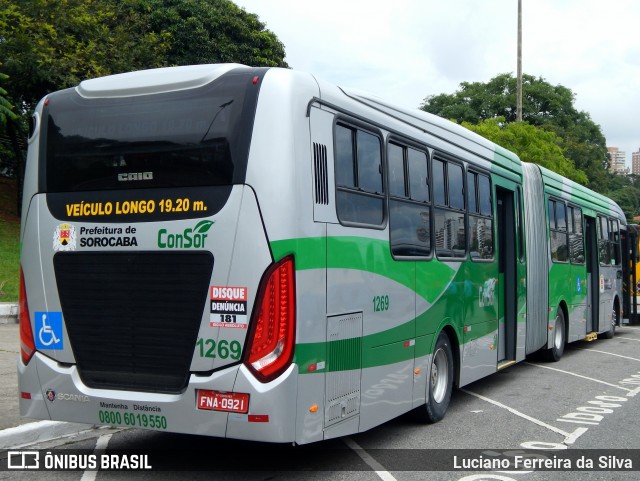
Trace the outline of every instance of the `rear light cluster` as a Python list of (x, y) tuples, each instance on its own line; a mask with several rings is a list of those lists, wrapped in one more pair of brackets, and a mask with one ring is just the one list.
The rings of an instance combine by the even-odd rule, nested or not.
[(261, 282), (251, 320), (251, 331), (249, 335), (248, 356), (245, 360), (246, 364), (258, 379), (263, 382), (269, 382), (284, 372), (292, 362), (295, 342), (295, 315), (296, 311), (295, 294), (295, 272), (293, 256), (288, 256), (268, 268)]
[(19, 303), (19, 316), (20, 336), (21, 356), (23, 364), (28, 364), (32, 357), (35, 351), (35, 345), (30, 320), (30, 316), (28, 306), (24, 276), (22, 269), (20, 267), (20, 280)]

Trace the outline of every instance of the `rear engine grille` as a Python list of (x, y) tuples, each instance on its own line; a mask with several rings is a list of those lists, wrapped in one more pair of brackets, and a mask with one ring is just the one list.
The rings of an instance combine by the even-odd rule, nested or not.
[(54, 255), (54, 268), (65, 323), (81, 379), (88, 387), (170, 393), (180, 393), (187, 385), (191, 360), (205, 305), (213, 266), (213, 256), (207, 252), (158, 253), (154, 252), (112, 253), (61, 253)]

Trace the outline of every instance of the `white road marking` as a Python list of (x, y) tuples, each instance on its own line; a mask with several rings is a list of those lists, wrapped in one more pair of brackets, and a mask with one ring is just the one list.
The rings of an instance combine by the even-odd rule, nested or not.
[(627, 393), (627, 396), (630, 397), (634, 397), (638, 394), (640, 393), (640, 387), (639, 387), (637, 388), (636, 388)]
[(584, 379), (602, 384), (629, 392), (632, 389), (630, 389), (604, 381), (589, 377), (563, 370), (543, 365), (527, 362), (525, 360), (524, 364), (526, 364), (537, 367), (552, 370)]
[[(109, 433), (111, 434), (106, 434), (102, 435), (97, 439), (96, 444), (94, 451), (106, 450), (108, 443), (114, 433)], [(84, 471), (81, 481), (95, 481), (97, 475), (97, 471)]]
[(537, 419), (527, 415), (515, 409), (501, 403), (465, 389), (460, 389), (461, 391), (506, 410), (539, 426), (543, 427), (563, 436), (565, 444), (573, 444), (578, 437), (587, 431), (585, 428), (579, 428), (572, 433), (568, 433), (562, 430)]
[(636, 342), (640, 342), (640, 339), (630, 338), (628, 337), (616, 336), (615, 340), (616, 339), (621, 339), (634, 341)]
[(383, 466), (379, 463), (360, 446), (350, 437), (344, 437), (343, 440), (347, 446), (353, 450), (367, 465), (373, 469), (378, 477), (384, 481), (397, 481), (395, 477), (385, 470)]
[(610, 355), (613, 356), (626, 359), (640, 362), (640, 359), (622, 355), (609, 352), (602, 351), (594, 349), (578, 348), (574, 348), (580, 350), (593, 352)]

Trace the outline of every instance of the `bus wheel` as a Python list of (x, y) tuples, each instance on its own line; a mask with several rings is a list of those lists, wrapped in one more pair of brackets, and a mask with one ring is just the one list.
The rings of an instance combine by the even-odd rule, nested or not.
[(565, 345), (565, 338), (566, 328), (564, 314), (563, 310), (560, 307), (557, 312), (553, 338), (553, 345), (551, 348), (544, 351), (544, 356), (547, 361), (556, 362), (560, 360), (563, 354)]
[(421, 415), (422, 420), (429, 423), (434, 423), (441, 420), (445, 415), (450, 401), (453, 388), (454, 373), (453, 354), (449, 338), (445, 332), (440, 332), (432, 359), (431, 368), (427, 381), (428, 385), (427, 390), (427, 400), (426, 405), (422, 408)]
[(608, 339), (612, 339), (613, 338), (615, 334), (615, 330), (616, 326), (618, 323), (619, 316), (619, 312), (617, 303), (615, 303), (611, 318), (611, 322), (610, 329), (603, 334), (604, 338)]

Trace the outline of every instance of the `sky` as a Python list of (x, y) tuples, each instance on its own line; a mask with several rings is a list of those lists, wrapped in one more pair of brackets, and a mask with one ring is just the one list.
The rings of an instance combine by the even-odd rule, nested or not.
[[(517, 73), (517, 0), (280, 0), (234, 0), (236, 4), (257, 15), (285, 46), (286, 60), (290, 67), (311, 73), (336, 85), (360, 89), (403, 106), (418, 108), (426, 96), (444, 93), (451, 94), (458, 90), (461, 82), (486, 82), (501, 73)], [(626, 152), (627, 164), (631, 165), (631, 153), (640, 151), (640, 51), (640, 0), (522, 0), (523, 72), (544, 79), (552, 85), (562, 85), (574, 91), (576, 109), (588, 113), (601, 128), (609, 146), (615, 146)]]

